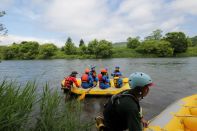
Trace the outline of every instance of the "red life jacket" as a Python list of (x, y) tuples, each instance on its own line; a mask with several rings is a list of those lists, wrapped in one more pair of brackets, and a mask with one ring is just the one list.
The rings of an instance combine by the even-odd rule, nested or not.
[(71, 87), (73, 83), (72, 78), (73, 77), (69, 76), (65, 78), (64, 86), (68, 88), (72, 88)]
[(98, 76), (99, 82), (103, 82), (102, 74), (98, 74)]
[(84, 82), (88, 82), (88, 75), (87, 74), (83, 74), (81, 78), (81, 81)]

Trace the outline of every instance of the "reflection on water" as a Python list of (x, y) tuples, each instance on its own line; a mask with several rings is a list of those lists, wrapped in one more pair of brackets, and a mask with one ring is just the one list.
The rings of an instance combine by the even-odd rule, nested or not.
[[(113, 71), (115, 66), (120, 66), (120, 69), (125, 77), (127, 77), (132, 73), (136, 71), (144, 72), (150, 75), (153, 79), (156, 86), (151, 89), (149, 95), (145, 99), (141, 101), (142, 106), (144, 107), (145, 117), (149, 119), (160, 113), (164, 108), (174, 101), (186, 96), (193, 94), (197, 92), (197, 84), (196, 80), (197, 76), (197, 58), (191, 58), (151, 58), (119, 59), (104, 59), (96, 60), (98, 59), (87, 60), (89, 59), (83, 60), (31, 60), (25, 61), (21, 60), (17, 61), (2, 61), (0, 64), (0, 78), (1, 80), (5, 78), (10, 79), (14, 79), (22, 83), (23, 83), (29, 80), (37, 80), (39, 86), (44, 85), (46, 81), (49, 82), (50, 86), (55, 89), (58, 88), (61, 94), (60, 85), (61, 80), (66, 76), (69, 75), (72, 70), (75, 70), (79, 72), (78, 78), (83, 74), (85, 68), (90, 67), (90, 65), (96, 65), (97, 73), (102, 68), (108, 68), (109, 74)], [(84, 108), (84, 112), (83, 117), (89, 119), (94, 119), (95, 116), (101, 112), (103, 108), (103, 104), (106, 102), (107, 98), (99, 97), (86, 98), (83, 106)]]

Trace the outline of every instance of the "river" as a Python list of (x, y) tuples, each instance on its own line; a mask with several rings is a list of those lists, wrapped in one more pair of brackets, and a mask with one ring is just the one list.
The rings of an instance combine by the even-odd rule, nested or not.
[[(102, 59), (89, 59), (81, 60), (77, 59), (73, 60), (65, 60), (61, 59), (53, 60), (20, 60), (2, 61), (0, 64), (0, 80), (6, 79), (9, 80), (15, 80), (23, 84), (28, 81), (36, 80), (39, 86), (43, 85), (47, 82), (49, 82), (51, 88), (58, 89), (61, 94), (60, 85), (61, 80), (66, 76), (69, 75), (72, 70), (75, 70), (79, 72), (78, 78), (80, 77), (85, 69), (91, 65), (96, 65), (97, 73), (102, 68), (108, 68), (109, 73), (113, 72), (114, 67), (118, 65), (124, 77), (128, 77), (132, 73), (138, 71), (145, 72), (151, 76), (155, 84), (151, 89), (147, 97), (146, 97), (140, 102), (144, 110), (145, 118), (150, 119), (158, 114), (170, 104), (175, 101), (183, 97), (197, 93), (197, 57), (190, 57), (188, 58), (140, 58)], [(92, 119), (103, 110), (103, 105), (107, 99), (102, 97), (96, 98), (97, 97), (92, 97), (86, 99), (84, 106), (84, 116), (88, 119)]]

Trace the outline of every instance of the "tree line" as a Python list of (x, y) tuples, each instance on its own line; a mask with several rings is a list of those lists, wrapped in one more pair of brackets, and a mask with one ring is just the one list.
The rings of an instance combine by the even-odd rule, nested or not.
[[(9, 60), (12, 59), (22, 59), (26, 60), (31, 59), (43, 59), (66, 58), (108, 58), (112, 57), (115, 52), (113, 50), (114, 46), (113, 46), (112, 42), (105, 40), (99, 40), (95, 39), (86, 44), (81, 38), (78, 48), (69, 36), (63, 47), (59, 48), (54, 44), (52, 43), (39, 44), (38, 42), (34, 41), (23, 41), (19, 43), (14, 43), (9, 46), (0, 46), (0, 53), (1, 59)], [(186, 36), (183, 32), (171, 32), (167, 33), (162, 37), (162, 31), (158, 29), (152, 32), (149, 36), (145, 37), (143, 41), (138, 37), (131, 37), (127, 38), (127, 48), (132, 50), (143, 55), (152, 54), (158, 57), (168, 57), (175, 56), (180, 53), (186, 52), (187, 48), (197, 46), (197, 36), (190, 38)], [(116, 51), (118, 52), (118, 48)], [(124, 50), (127, 51), (129, 50)]]
[(107, 58), (111, 57), (112, 53), (112, 43), (108, 41), (104, 40), (97, 41), (99, 40), (95, 39), (89, 42), (87, 46), (81, 38), (80, 42), (79, 47), (75, 46), (75, 44), (73, 43), (71, 38), (69, 37), (66, 42), (64, 47), (58, 48), (55, 44), (51, 43), (39, 44), (38, 42), (34, 41), (23, 41), (20, 43), (13, 43), (12, 45), (8, 46), (0, 46), (0, 51), (1, 59), (9, 60), (10, 59), (22, 59), (26, 60), (31, 59), (41, 59), (60, 58), (69, 58), (69, 56), (79, 56), (83, 56), (80, 58)]
[(152, 34), (146, 37), (145, 37), (144, 41), (140, 41), (138, 36), (133, 38), (129, 37), (127, 40), (127, 47), (130, 48), (135, 49), (135, 51), (136, 51), (143, 54), (154, 54), (159, 57), (164, 57), (175, 56), (179, 53), (183, 53), (187, 51), (188, 47), (192, 47), (197, 46), (197, 36), (196, 36), (192, 38), (187, 37), (183, 32), (170, 32), (165, 34), (165, 36), (162, 36), (162, 31), (158, 29), (154, 31), (153, 30)]

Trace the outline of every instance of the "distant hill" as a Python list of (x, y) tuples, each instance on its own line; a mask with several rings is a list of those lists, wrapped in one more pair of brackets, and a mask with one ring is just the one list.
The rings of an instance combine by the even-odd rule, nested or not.
[(117, 47), (126, 47), (127, 43), (128, 42), (117, 42), (112, 44), (114, 45), (112, 46)]

